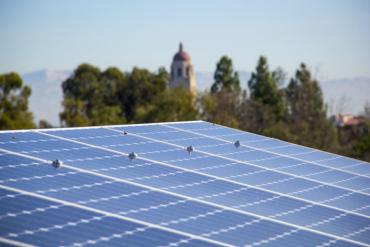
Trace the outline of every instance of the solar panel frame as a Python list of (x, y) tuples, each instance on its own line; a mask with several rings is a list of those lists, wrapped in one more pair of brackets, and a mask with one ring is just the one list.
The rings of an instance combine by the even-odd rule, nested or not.
[[(214, 137), (194, 132), (194, 130), (203, 132), (205, 131), (211, 132), (217, 130), (223, 130), (222, 135), (228, 137), (233, 136), (227, 128), (216, 126), (212, 124), (204, 122), (200, 122), (196, 122), (188, 123), (173, 123), (169, 124), (165, 123), (144, 125), (130, 126), (107, 126), (103, 128), (99, 127), (93, 128), (80, 128), (82, 131), (87, 129), (94, 130), (99, 134), (101, 129), (105, 130), (115, 130), (119, 129), (116, 135), (114, 134), (109, 135), (110, 132), (106, 132), (106, 137), (101, 137), (101, 139), (108, 138), (113, 139), (118, 136), (121, 137), (122, 133), (118, 134), (122, 128), (126, 129), (130, 129), (136, 128), (143, 131), (139, 134), (136, 134), (129, 130), (129, 136), (135, 136), (140, 137), (140, 140), (148, 140), (146, 141), (141, 141), (140, 145), (144, 144), (141, 142), (149, 142), (145, 149), (144, 147), (141, 152), (144, 155), (144, 157), (139, 157), (140, 160), (145, 161), (142, 163), (144, 166), (145, 163), (161, 165), (161, 170), (163, 167), (167, 167), (167, 173), (171, 174), (171, 171), (179, 172), (177, 174), (185, 174), (189, 173), (202, 175), (218, 181), (223, 181), (237, 185), (250, 187), (250, 185), (243, 183), (239, 183), (234, 181), (230, 181), (221, 177), (204, 173), (208, 169), (204, 169), (202, 172), (194, 171), (194, 167), (181, 166), (169, 164), (162, 162), (156, 158), (146, 158), (145, 159), (145, 155), (155, 155), (159, 153), (163, 152), (162, 147), (166, 147), (170, 146), (173, 149), (166, 149), (165, 152), (181, 152), (184, 148), (183, 144), (185, 143), (184, 140), (177, 140), (178, 143), (174, 143), (170, 142), (172, 140), (165, 139), (165, 142), (151, 137), (143, 136), (141, 135), (146, 135), (153, 136), (153, 132), (163, 131), (162, 128), (164, 126), (173, 130), (168, 130), (164, 131), (163, 135), (177, 133), (174, 131), (180, 131), (187, 134), (181, 134), (178, 139), (185, 139), (185, 142), (188, 134), (193, 134), (197, 135), (199, 143), (198, 141), (195, 146), (196, 148), (198, 144), (205, 146), (214, 145), (225, 146), (226, 144), (230, 144), (230, 141), (226, 141), (218, 137)], [(42, 130), (44, 131), (34, 130), (36, 131), (29, 131), (34, 133), (28, 134), (29, 132), (25, 131), (26, 133), (25, 135), (20, 137), (20, 141), (27, 143), (35, 143), (35, 134), (40, 134), (44, 136), (44, 140), (53, 139), (55, 138), (61, 140), (71, 143), (80, 144), (85, 146), (85, 148), (81, 149), (80, 145), (73, 145), (67, 146), (65, 152), (71, 152), (75, 147), (77, 151), (73, 153), (72, 157), (79, 157), (78, 154), (82, 151), (83, 155), (90, 154), (90, 150), (92, 157), (88, 156), (87, 158), (92, 159), (100, 156), (95, 154), (100, 152), (97, 150), (107, 151), (117, 158), (123, 155), (127, 155), (128, 154), (123, 152), (110, 149), (116, 145), (120, 145), (119, 141), (115, 142), (114, 141), (105, 146), (103, 142), (98, 141), (93, 144), (86, 143), (83, 141), (89, 140), (93, 140), (93, 137), (89, 138), (90, 137), (83, 136), (80, 138), (72, 136), (68, 138), (58, 136), (54, 135), (62, 130)], [(303, 227), (294, 228), (287, 232), (291, 233), (284, 232), (277, 236), (283, 235), (281, 237), (277, 238), (271, 237), (266, 239), (272, 238), (271, 241), (275, 241), (278, 239), (283, 238), (290, 235), (307, 230), (314, 234), (318, 234), (321, 236), (329, 236), (329, 240), (327, 241), (340, 244), (343, 239), (347, 243), (360, 244), (363, 242), (340, 237), (311, 229), (307, 229)], [(0, 149), (8, 153), (12, 153), (16, 155), (21, 156), (32, 158), (34, 160), (41, 160), (40, 158), (36, 158), (31, 155), (39, 155), (43, 153), (46, 149), (42, 145), (37, 148), (37, 145), (32, 148), (36, 148), (23, 154), (18, 153), (21, 149), (18, 145), (18, 149), (13, 152), (8, 150)], [(210, 157), (218, 157), (224, 160), (224, 159), (232, 161), (231, 159), (222, 155), (215, 155), (215, 154), (202, 151), (198, 151), (197, 148), (194, 153), (194, 156), (192, 152), (193, 162), (196, 158), (200, 157), (201, 159), (202, 155), (197, 155), (202, 152)], [(209, 205), (213, 205), (218, 207), (221, 206), (226, 209), (245, 214), (246, 212), (233, 209), (231, 206), (224, 206), (219, 202), (215, 204), (212, 202), (201, 200), (197, 200), (201, 203), (204, 203)], [(123, 181), (123, 178), (115, 178), (111, 176), (100, 174), (95, 174), (96, 172), (92, 171), (87, 171), (84, 169), (73, 167), (73, 169), (79, 169), (84, 172), (93, 173), (96, 175), (104, 176), (114, 180), (117, 179)], [(10, 131), (8, 136), (4, 138), (3, 133), (0, 133), (0, 144), (7, 144), (5, 140), (13, 135)], [(256, 143), (266, 137), (260, 137), (260, 136), (248, 133), (247, 135), (251, 136)], [(357, 164), (346, 160), (346, 166), (357, 167)], [(154, 174), (150, 173), (151, 176), (164, 176), (166, 173), (162, 173), (162, 169), (158, 174)], [(162, 146), (161, 145), (153, 147), (155, 149), (149, 149), (150, 151), (146, 150), (154, 144), (158, 145), (159, 143), (166, 144)], [(290, 156), (273, 153), (272, 152), (273, 156), (284, 157), (290, 157)], [(330, 157), (331, 159), (332, 154), (320, 154), (320, 157)], [(267, 217), (260, 217), (263, 215), (254, 215), (260, 218), (268, 219), (267, 223), (272, 221)], [(342, 210), (344, 212), (348, 213), (348, 215), (356, 215), (355, 213), (350, 211)], [(256, 147), (246, 146), (242, 143), (242, 147), (244, 146), (249, 149), (256, 149)], [(43, 161), (47, 162), (49, 156), (41, 156), (42, 159), (45, 158)], [(184, 195), (178, 192), (173, 193), (177, 196), (184, 197)], [(139, 185), (153, 189), (152, 184), (151, 186), (145, 185), (139, 183)], [(270, 143), (280, 143), (280, 141), (275, 140), (271, 139)], [(235, 164), (243, 164), (244, 160), (240, 163), (240, 160), (235, 160)], [(266, 169), (266, 167), (260, 166), (255, 165), (254, 168), (261, 168)], [(318, 161), (309, 161), (305, 160), (310, 164), (314, 164)], [(287, 197), (282, 193), (281, 194), (274, 192), (273, 193), (277, 195)], [(326, 208), (332, 208), (337, 210), (337, 207), (333, 207), (325, 205)], [(261, 243), (269, 243), (269, 241), (265, 239), (265, 241), (261, 240)], [(263, 191), (270, 191), (265, 189), (259, 188), (254, 188)], [(366, 178), (365, 180), (360, 181), (360, 184), (367, 182)], [(75, 158), (76, 162), (84, 158)], [(347, 186), (359, 186), (355, 183)], [(333, 169), (343, 172), (341, 167), (338, 169)], [(63, 129), (67, 132), (73, 132), (68, 129)], [(327, 185), (329, 184), (319, 183), (319, 185)], [(275, 169), (269, 169), (273, 172), (276, 172)], [(288, 222), (283, 222), (277, 221), (279, 224)], [(54, 142), (62, 143), (66, 144), (67, 143), (61, 142), (56, 141)], [(331, 167), (325, 164), (323, 167)], [(290, 223), (282, 225), (290, 226)], [(294, 159), (296, 160), (303, 161), (303, 159)], [(207, 143), (208, 139), (213, 141)], [(304, 202), (306, 200), (299, 200), (300, 202)], [(368, 193), (361, 193), (365, 196)], [(101, 152), (101, 155), (105, 154), (105, 152)], [(293, 176), (297, 178), (302, 176)], [(169, 191), (160, 191), (166, 193)], [(294, 223), (292, 226), (297, 227)], [(181, 125), (181, 129), (177, 128)], [(81, 161), (81, 165), (83, 165), (83, 161)], [(357, 192), (354, 188), (353, 192)], [(345, 235), (350, 233), (342, 233)], [(63, 156), (68, 154), (63, 153)], [(127, 177), (124, 181), (127, 182)], [(175, 124), (177, 127), (173, 128)], [(293, 174), (287, 173), (291, 176)], [(280, 183), (278, 180), (275, 182)], [(73, 130), (79, 130), (78, 128)], [(72, 150), (68, 149), (68, 148), (72, 148)], [(286, 174), (284, 173), (278, 173), (281, 174)], [(143, 151), (147, 151), (148, 152), (142, 152)], [(72, 164), (74, 162), (69, 162)], [(296, 200), (298, 198), (293, 198)], [(274, 219), (272, 222), (276, 221)], [(257, 172), (260, 170), (256, 170)], [(334, 239), (330, 239), (332, 237)]]

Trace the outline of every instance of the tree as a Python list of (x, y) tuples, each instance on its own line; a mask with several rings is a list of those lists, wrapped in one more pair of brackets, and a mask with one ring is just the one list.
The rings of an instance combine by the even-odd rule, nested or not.
[(179, 121), (194, 120), (197, 116), (197, 110), (195, 106), (195, 102), (192, 95), (189, 91), (184, 88), (180, 86), (172, 89), (168, 89), (159, 94), (155, 96), (151, 103), (144, 106), (138, 108), (136, 113), (135, 122), (156, 122)]
[(39, 121), (38, 126), (39, 129), (52, 128), (53, 128), (52, 124), (51, 124), (46, 120), (43, 119)]
[(368, 101), (367, 101), (364, 107), (364, 109), (363, 113), (364, 117), (365, 117), (370, 120), (370, 102)]
[(25, 129), (34, 128), (33, 117), (32, 113), (28, 111), (28, 99), (31, 94), (31, 88), (27, 86), (23, 86), (22, 78), (16, 73), (9, 73), (0, 75), (0, 129)]
[(120, 88), (118, 92), (121, 104), (127, 120), (129, 122), (133, 121), (136, 117), (136, 111), (138, 107), (142, 108), (149, 104), (156, 96), (160, 94), (166, 89), (169, 78), (169, 74), (164, 68), (160, 68), (157, 73), (152, 73), (145, 69), (140, 69), (135, 67), (132, 72), (127, 75), (127, 83)]
[(336, 133), (334, 128), (326, 117), (327, 107), (324, 103), (321, 88), (316, 80), (312, 79), (310, 71), (307, 68), (305, 64), (301, 64), (300, 68), (296, 72), (295, 77), (291, 79), (291, 80), (286, 91), (287, 98), (289, 106), (289, 125), (293, 133), (299, 137), (299, 143), (304, 145), (327, 149), (336, 143)]
[(118, 124), (128, 122), (132, 122), (136, 119), (136, 113), (138, 108), (146, 108), (146, 106), (151, 104), (152, 100), (166, 89), (169, 78), (167, 71), (163, 68), (160, 68), (157, 73), (153, 73), (145, 69), (135, 68), (129, 73), (122, 73), (119, 69), (112, 67), (102, 72), (96, 67), (86, 64), (81, 64), (74, 72), (72, 76), (63, 82), (62, 86), (64, 94), (63, 107), (63, 111), (60, 116), (63, 125), (72, 126), (100, 125), (107, 124)]
[(217, 62), (216, 69), (214, 75), (214, 82), (212, 86), (211, 87), (211, 93), (215, 93), (219, 92), (223, 90), (230, 91), (239, 91), (240, 89), (240, 83), (238, 75), (238, 73), (234, 71), (233, 67), (232, 60), (226, 56), (222, 56), (218, 63)]
[(223, 91), (212, 93), (205, 93), (200, 99), (200, 103), (201, 109), (200, 114), (202, 118), (208, 121), (231, 127), (238, 128), (239, 126), (239, 117), (238, 113), (240, 109), (241, 99), (241, 95), (239, 91), (235, 92), (236, 91), (221, 90)]
[(63, 106), (63, 112), (59, 114), (63, 125), (72, 126), (103, 125), (104, 124), (115, 124), (124, 123), (125, 119), (121, 109), (117, 95), (117, 91), (120, 85), (124, 83), (125, 77), (117, 68), (108, 68), (106, 71), (102, 72), (96, 67), (86, 64), (82, 64), (75, 70), (73, 75), (65, 81), (63, 82), (62, 86), (64, 95)]
[(284, 78), (284, 73), (279, 67), (275, 72), (270, 72), (267, 61), (267, 57), (261, 56), (256, 67), (256, 71), (252, 73), (251, 77), (248, 83), (250, 94), (250, 98), (251, 100), (260, 102), (264, 105), (271, 107), (274, 113), (278, 119), (284, 118), (285, 109), (282, 92), (279, 90), (279, 86)]

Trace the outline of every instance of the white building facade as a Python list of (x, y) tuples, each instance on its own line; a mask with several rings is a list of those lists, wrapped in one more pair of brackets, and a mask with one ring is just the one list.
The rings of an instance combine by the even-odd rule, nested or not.
[(174, 55), (173, 60), (171, 66), (171, 72), (169, 86), (171, 88), (177, 87), (182, 85), (184, 88), (188, 90), (194, 95), (196, 94), (196, 81), (194, 73), (193, 67), (190, 56), (183, 50), (183, 46), (180, 42), (179, 51)]

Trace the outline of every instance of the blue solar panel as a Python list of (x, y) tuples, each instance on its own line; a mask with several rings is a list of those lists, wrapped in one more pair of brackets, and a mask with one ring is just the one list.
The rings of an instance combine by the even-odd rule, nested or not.
[[(204, 246), (208, 245), (239, 246), (363, 246), (370, 245), (370, 167), (368, 163), (266, 137), (200, 121), (188, 122), (100, 127), (2, 132), (0, 136), (0, 242), (9, 245), (69, 245), (73, 246), (92, 245), (156, 246)], [(56, 169), (50, 164), (57, 159), (62, 161), (62, 166)], [(130, 160), (127, 155), (134, 151), (138, 158)], [(186, 151), (191, 144), (193, 151)], [(241, 145), (234, 145), (237, 139)]]

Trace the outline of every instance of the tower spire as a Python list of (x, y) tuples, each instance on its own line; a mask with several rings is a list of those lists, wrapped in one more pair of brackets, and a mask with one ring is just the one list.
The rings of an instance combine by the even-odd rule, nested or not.
[(180, 42), (179, 47), (179, 51), (182, 52), (183, 50), (183, 46), (182, 42)]

